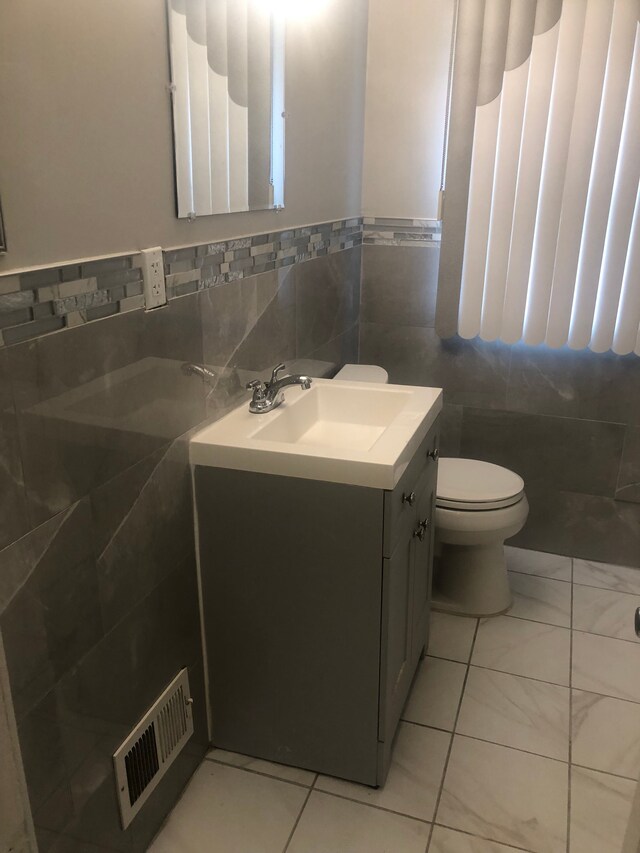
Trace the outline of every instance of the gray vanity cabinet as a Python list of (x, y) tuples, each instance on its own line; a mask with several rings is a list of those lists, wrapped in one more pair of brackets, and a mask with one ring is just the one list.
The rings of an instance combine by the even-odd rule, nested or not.
[(438, 441), (437, 421), (420, 445), (394, 491), (204, 466), (194, 468), (202, 596), (213, 744), (220, 748), (377, 786), (384, 782), (390, 761), (392, 741), (419, 660), (427, 640), (431, 578), (434, 503), (437, 463), (432, 457)]

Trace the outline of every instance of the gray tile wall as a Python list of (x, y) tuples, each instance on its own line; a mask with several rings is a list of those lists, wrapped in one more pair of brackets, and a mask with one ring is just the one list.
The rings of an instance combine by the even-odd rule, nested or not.
[[(28, 789), (41, 853), (137, 853), (145, 848), (201, 758), (207, 745), (187, 439), (191, 430), (246, 397), (245, 380), (264, 375), (280, 359), (316, 373), (329, 374), (344, 360), (357, 360), (361, 248), (330, 251), (329, 247), (312, 258), (214, 285), (171, 300), (166, 307), (150, 312), (131, 311), (6, 346), (0, 353), (0, 621)], [(189, 666), (197, 708), (196, 735), (127, 832), (120, 831), (111, 766), (111, 753), (181, 666)], [(217, 374), (210, 385), (181, 371), (185, 361), (209, 365)]]
[(531, 507), (529, 522), (513, 543), (524, 547), (640, 567), (640, 358), (629, 356), (514, 346), (457, 338), (441, 341), (434, 331), (435, 295), (439, 252), (437, 246), (414, 247), (367, 245), (364, 239), (360, 336), (360, 361), (381, 364), (389, 371), (391, 382), (443, 386), (445, 398), (442, 454), (476, 457), (506, 466), (523, 475)]
[[(9, 345), (144, 307), (143, 285), (139, 254), (130, 254), (120, 257), (104, 258), (16, 274), (0, 276), (0, 346)], [(355, 218), (165, 251), (164, 256), (167, 295), (170, 299), (265, 272), (283, 268), (360, 245), (362, 241), (362, 219)]]

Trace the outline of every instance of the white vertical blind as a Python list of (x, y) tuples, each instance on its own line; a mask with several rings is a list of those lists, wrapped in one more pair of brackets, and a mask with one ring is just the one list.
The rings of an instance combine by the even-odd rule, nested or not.
[[(516, 67), (506, 67), (499, 92), (492, 100), (476, 105), (457, 329), (463, 337), (560, 346), (640, 354), (640, 201), (640, 0), (564, 0), (560, 16), (550, 28), (537, 27), (527, 57)], [(511, 27), (506, 42), (523, 45), (523, 33)], [(491, 44), (485, 15), (482, 51)], [(510, 12), (513, 17), (516, 0), (511, 0)]]

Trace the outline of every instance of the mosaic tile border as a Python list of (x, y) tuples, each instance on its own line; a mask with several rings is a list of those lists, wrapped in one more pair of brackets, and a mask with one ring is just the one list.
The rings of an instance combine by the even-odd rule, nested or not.
[(410, 247), (419, 247), (432, 246), (439, 247), (442, 228), (440, 220), (372, 217), (363, 217), (363, 245), (384, 245)]
[[(144, 308), (143, 283), (138, 252), (125, 255), (0, 276), (0, 346), (11, 345), (110, 316)], [(358, 246), (362, 244), (362, 218), (352, 218), (188, 247), (163, 252), (167, 295), (168, 300), (218, 285)]]

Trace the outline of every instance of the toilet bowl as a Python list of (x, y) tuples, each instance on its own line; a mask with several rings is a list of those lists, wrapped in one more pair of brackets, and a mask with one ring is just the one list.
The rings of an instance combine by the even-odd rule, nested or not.
[(441, 458), (439, 462), (435, 519), (435, 564), (432, 608), (436, 610), (470, 616), (490, 616), (505, 612), (512, 604), (504, 550), (504, 541), (519, 532), (525, 524), (529, 509), (522, 478), (510, 470), (494, 464), (471, 459)]
[[(479, 617), (496, 615), (509, 609), (512, 603), (504, 551), (504, 541), (518, 533), (525, 524), (529, 509), (522, 478), (510, 470), (494, 464), (472, 459), (439, 458), (435, 518), (435, 552), (432, 609), (446, 612)], [(388, 372), (377, 365), (346, 364), (334, 377), (339, 380), (388, 383)]]

